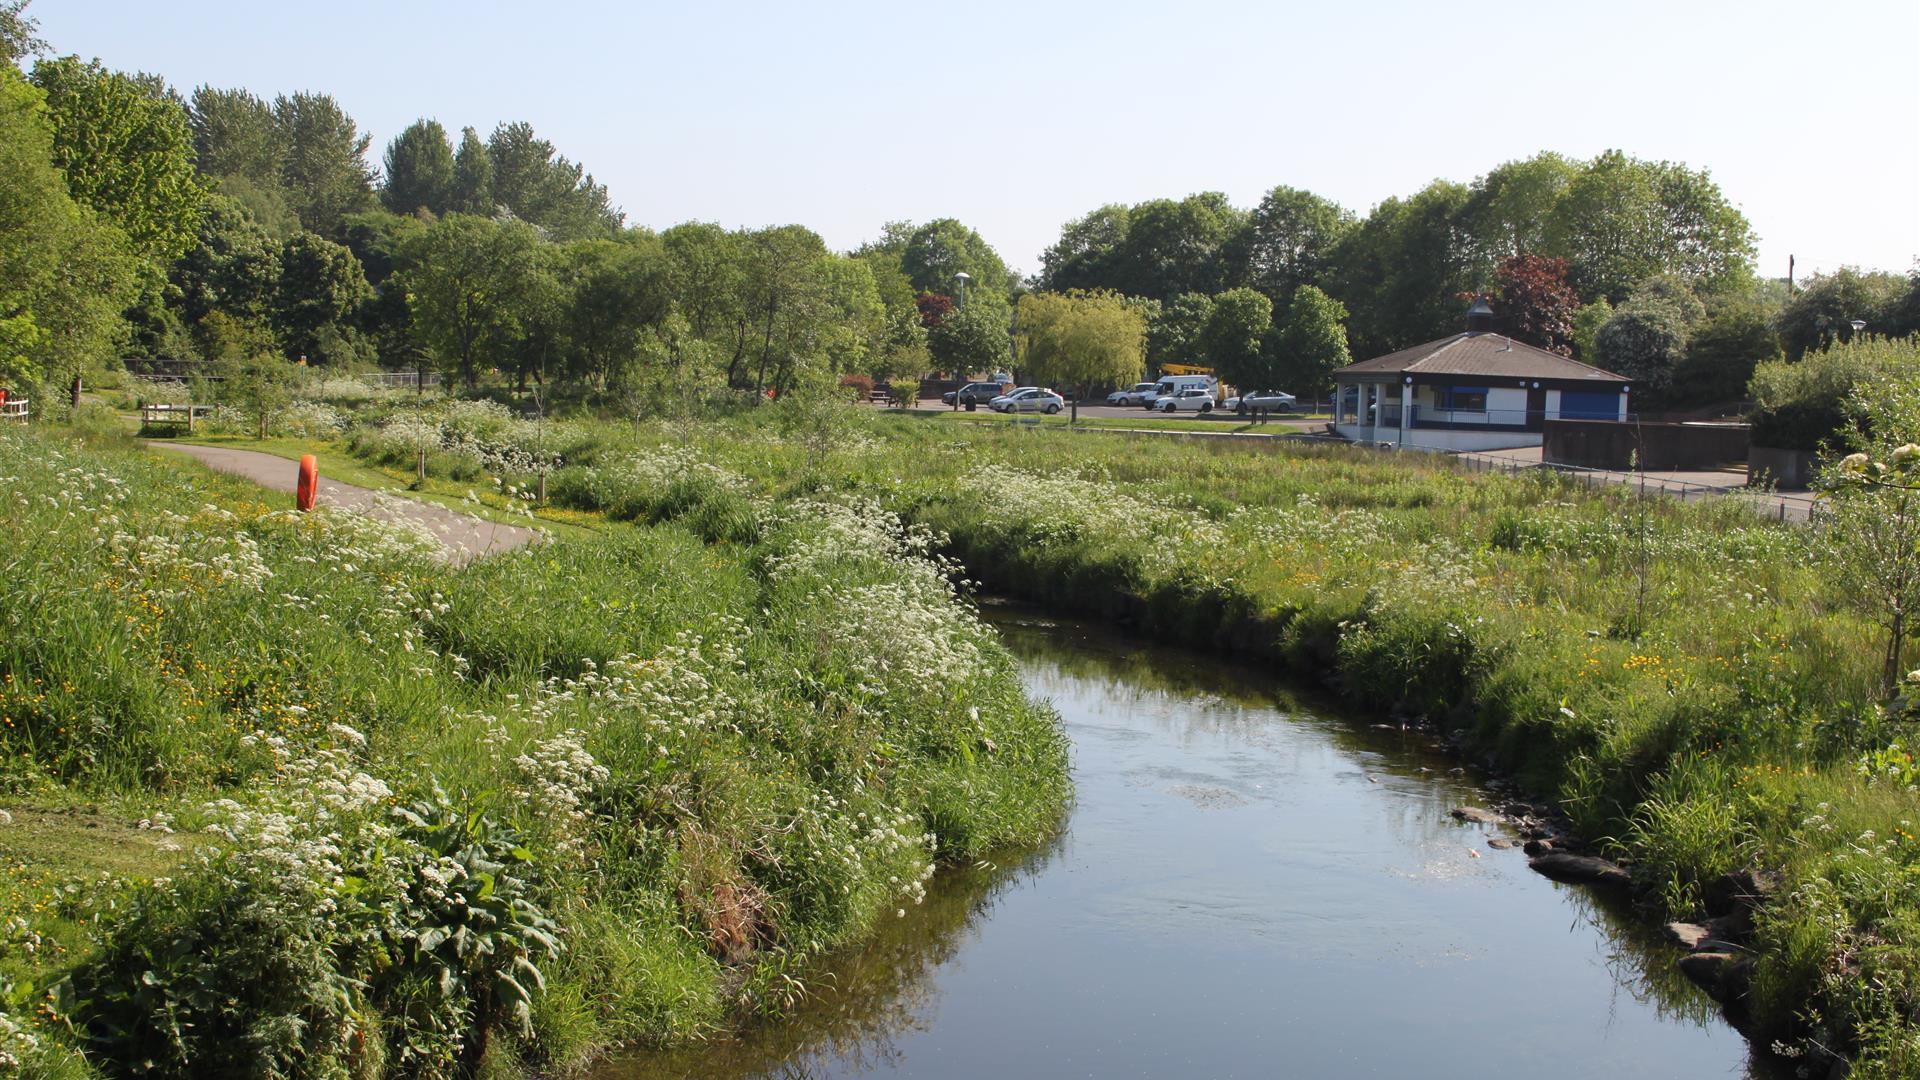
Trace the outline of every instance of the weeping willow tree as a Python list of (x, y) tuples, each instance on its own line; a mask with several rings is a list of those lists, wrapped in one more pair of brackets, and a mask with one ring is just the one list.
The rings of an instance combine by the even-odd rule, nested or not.
[(1146, 329), (1143, 313), (1117, 292), (1030, 293), (1021, 298), (1017, 310), (1017, 343), (1024, 378), (1074, 389), (1073, 419), (1077, 421), (1077, 405), (1093, 386), (1130, 384), (1145, 371)]

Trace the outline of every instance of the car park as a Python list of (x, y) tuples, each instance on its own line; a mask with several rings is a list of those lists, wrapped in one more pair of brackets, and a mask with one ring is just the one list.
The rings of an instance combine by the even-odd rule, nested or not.
[(1160, 396), (1153, 407), (1161, 412), (1192, 411), (1210, 413), (1215, 408), (1212, 390), (1198, 387), (1190, 387), (1181, 390), (1170, 396)]
[(1039, 411), (1050, 415), (1060, 412), (1065, 406), (1065, 398), (1051, 390), (1037, 387), (1023, 387), (989, 401), (989, 407), (996, 411), (1011, 412)]
[(1279, 411), (1283, 412), (1292, 411), (1296, 402), (1295, 396), (1276, 390), (1261, 390), (1248, 392), (1228, 398), (1224, 404), (1225, 408), (1239, 414), (1260, 411), (1268, 412)]
[(995, 398), (1006, 393), (1007, 389), (1004, 384), (992, 382), (974, 382), (963, 385), (958, 391), (943, 393), (942, 398), (943, 404), (952, 405), (957, 404), (962, 406), (988, 404)]

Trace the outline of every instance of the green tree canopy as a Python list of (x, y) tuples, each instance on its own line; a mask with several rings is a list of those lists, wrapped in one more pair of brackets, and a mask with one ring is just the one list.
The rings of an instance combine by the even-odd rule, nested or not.
[(610, 206), (607, 189), (584, 172), (584, 168), (557, 154), (552, 142), (537, 137), (529, 123), (501, 123), (487, 140), (487, 156), (490, 163), (492, 200), (520, 218), (542, 229), (558, 240), (613, 236), (619, 229), (625, 216)]
[(273, 105), (276, 122), (285, 151), (282, 169), (283, 188), (304, 229), (323, 235), (333, 235), (347, 215), (368, 209), (373, 203), (372, 186), (373, 173), (365, 158), (371, 138), (360, 132), (356, 124), (331, 95), (319, 93), (299, 93), (277, 97)]
[(122, 322), (119, 312), (134, 298), (135, 267), (124, 236), (70, 197), (66, 180), (52, 164), (54, 137), (44, 111), (44, 95), (9, 65), (0, 65), (0, 385), (15, 393), (33, 393), (46, 380), (70, 378), (87, 363), (105, 359)]
[(52, 162), (65, 173), (72, 197), (118, 228), (139, 252), (162, 265), (178, 257), (193, 244), (206, 193), (194, 170), (192, 136), (185, 110), (173, 99), (156, 90), (151, 80), (112, 71), (72, 56), (36, 63), (32, 80), (45, 94), (45, 115), (53, 133)]
[(1282, 185), (1272, 189), (1265, 195), (1238, 236), (1231, 242), (1228, 257), (1233, 264), (1237, 283), (1258, 289), (1280, 306), (1285, 304), (1300, 285), (1325, 281), (1334, 250), (1343, 235), (1355, 225), (1353, 215), (1337, 204), (1314, 193)]
[(1205, 359), (1223, 381), (1246, 388), (1272, 382), (1275, 373), (1262, 351), (1263, 340), (1272, 326), (1273, 303), (1265, 294), (1250, 288), (1242, 287), (1223, 292), (1214, 297), (1209, 318), (1200, 335), (1200, 342)]
[(1271, 334), (1272, 345), (1266, 351), (1273, 361), (1266, 378), (1242, 385), (1252, 389), (1278, 388), (1282, 382), (1289, 383), (1291, 391), (1317, 393), (1330, 387), (1332, 372), (1352, 362), (1344, 322), (1348, 314), (1345, 307), (1315, 286), (1308, 284), (1299, 287), (1291, 297), (1284, 317)]
[(1022, 375), (1035, 381), (1073, 389), (1076, 418), (1078, 402), (1094, 387), (1130, 384), (1140, 378), (1145, 365), (1146, 325), (1141, 311), (1114, 292), (1078, 292), (1069, 294), (1042, 292), (1023, 295), (1018, 303), (1018, 345)]
[(238, 320), (265, 324), (278, 288), (281, 267), (280, 246), (240, 203), (217, 194), (210, 198), (198, 229), (196, 245), (170, 267), (169, 278), (177, 293), (176, 304), (183, 319), (191, 326), (220, 311)]
[(245, 89), (220, 89), (204, 85), (195, 88), (190, 101), (189, 113), (196, 155), (196, 164), (202, 174), (212, 178), (243, 178), (257, 186), (279, 188), (286, 148), (271, 105)]
[(305, 356), (314, 364), (338, 364), (360, 358), (351, 323), (360, 306), (373, 296), (360, 265), (350, 250), (312, 233), (300, 233), (282, 245), (280, 274), (275, 293), (272, 322), (287, 357)]
[(471, 386), (477, 381), (478, 368), (494, 342), (511, 339), (517, 298), (526, 291), (533, 272), (537, 237), (531, 227), (519, 221), (497, 222), (472, 215), (448, 214), (407, 245), (400, 281), (407, 291), (413, 322), (420, 339), (447, 369)]
[(1911, 288), (1908, 279), (1891, 273), (1864, 271), (1846, 267), (1832, 273), (1813, 277), (1784, 305), (1777, 318), (1777, 330), (1789, 357), (1796, 359), (1808, 352), (1853, 339), (1853, 320), (1866, 322), (1866, 333), (1876, 335), (1900, 334), (1899, 306)]
[(492, 164), (485, 144), (472, 127), (465, 127), (454, 157), (454, 169), (448, 199), (448, 210), (455, 212), (492, 217), (497, 205), (493, 193)]
[(1742, 214), (1728, 202), (1708, 174), (1677, 163), (1644, 161), (1610, 150), (1590, 162), (1568, 188), (1548, 224), (1545, 253), (1569, 258), (1572, 281), (1584, 299), (1603, 297), (1618, 304), (1644, 279), (1663, 272), (1678, 275), (1699, 291), (1735, 287), (1751, 276), (1755, 246), (1751, 227)]
[(1162, 303), (1155, 303), (1145, 311), (1148, 337), (1147, 361), (1156, 366), (1171, 362), (1195, 362), (1204, 355), (1203, 333), (1212, 315), (1214, 304), (1212, 297), (1198, 293), (1181, 293)]
[(1705, 308), (1678, 277), (1664, 276), (1647, 279), (1598, 330), (1595, 340), (1596, 364), (1635, 381), (1643, 404), (1666, 400), (1693, 329), (1704, 316)]
[(900, 268), (915, 291), (958, 296), (955, 274), (964, 272), (969, 275), (969, 301), (984, 298), (989, 304), (997, 301), (1003, 311), (1007, 301), (1010, 276), (1003, 260), (975, 230), (954, 219), (944, 217), (915, 228), (906, 238), (900, 252)]
[(958, 377), (967, 377), (976, 372), (990, 372), (1003, 369), (1010, 363), (1009, 307), (970, 302), (956, 309), (928, 332), (929, 352), (939, 369), (957, 373)]
[(395, 214), (408, 214), (424, 209), (436, 215), (445, 214), (450, 207), (454, 178), (454, 153), (445, 129), (437, 120), (421, 119), (410, 125), (390, 142), (384, 157), (384, 182), (380, 192), (381, 202)]

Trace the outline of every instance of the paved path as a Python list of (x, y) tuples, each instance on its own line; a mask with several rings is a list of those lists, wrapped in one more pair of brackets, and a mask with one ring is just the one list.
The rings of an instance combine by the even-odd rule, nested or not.
[[(497, 523), (432, 504), (333, 481), (326, 477), (326, 461), (321, 459), (318, 503), (350, 509), (381, 520), (407, 520), (424, 526), (441, 543), (446, 560), (461, 564), (477, 556), (516, 548), (534, 541), (538, 535), (533, 529)], [(214, 469), (240, 476), (273, 490), (292, 494), (297, 484), (297, 462), (257, 451), (150, 440), (145, 445), (159, 449), (188, 455)]]
[[(1748, 487), (1744, 470), (1687, 470), (1631, 472), (1624, 470), (1588, 469), (1553, 466), (1592, 483), (1610, 483), (1636, 487), (1644, 492), (1661, 492), (1687, 501), (1737, 494), (1750, 500), (1765, 515), (1779, 520), (1803, 522), (1810, 520), (1816, 499), (1810, 492), (1778, 492)], [(1471, 467), (1478, 466), (1510, 471), (1544, 467), (1542, 447), (1532, 447), (1456, 455)]]

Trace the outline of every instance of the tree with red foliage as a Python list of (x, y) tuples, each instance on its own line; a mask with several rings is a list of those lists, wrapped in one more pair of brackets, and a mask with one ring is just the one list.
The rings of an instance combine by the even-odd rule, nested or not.
[(1527, 254), (1518, 254), (1502, 260), (1495, 271), (1497, 286), (1497, 313), (1511, 337), (1567, 357), (1572, 355), (1573, 317), (1579, 302), (1576, 292), (1567, 282), (1568, 260)]
[(954, 309), (954, 301), (947, 295), (929, 292), (922, 292), (916, 297), (915, 302), (920, 314), (922, 324), (926, 329), (931, 330), (939, 326)]

